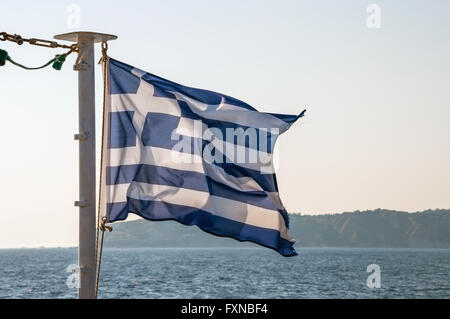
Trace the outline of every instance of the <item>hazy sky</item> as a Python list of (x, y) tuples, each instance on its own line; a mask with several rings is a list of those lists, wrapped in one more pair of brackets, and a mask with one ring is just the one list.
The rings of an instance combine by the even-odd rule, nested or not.
[[(114, 58), (185, 85), (209, 89), (230, 95), (245, 101), (262, 111), (296, 114), (307, 107), (306, 117), (294, 125), (279, 141), (279, 166), (278, 179), (281, 197), (289, 212), (312, 214), (383, 208), (410, 211), (450, 207), (450, 1), (252, 1), (73, 1), (42, 1), (2, 0), (0, 15), (0, 31), (49, 39), (55, 34), (81, 30), (104, 32), (118, 35), (119, 39), (110, 43), (109, 54)], [(78, 197), (78, 144), (72, 138), (77, 131), (77, 73), (71, 70), (75, 56), (71, 56), (62, 70), (24, 71), (10, 65), (0, 68), (0, 134), (2, 143), (0, 200), (0, 247), (76, 245), (78, 236), (78, 211), (72, 204)], [(6, 49), (15, 60), (31, 65), (38, 65), (62, 51), (0, 42), (0, 48)], [(381, 28), (367, 28), (367, 6), (376, 3), (381, 10)], [(98, 119), (101, 111), (101, 81), (97, 81)], [(73, 14), (80, 7), (80, 26)]]

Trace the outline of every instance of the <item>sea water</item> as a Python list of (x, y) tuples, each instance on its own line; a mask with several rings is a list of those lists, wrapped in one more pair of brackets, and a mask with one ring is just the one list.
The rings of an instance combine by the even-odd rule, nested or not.
[[(268, 249), (260, 248), (147, 248), (125, 249), (105, 248), (104, 252), (99, 293), (99, 298), (450, 298), (450, 250), (441, 249), (364, 249), (312, 248), (298, 249), (299, 256), (286, 258)], [(0, 249), (0, 298), (77, 298), (76, 275), (70, 272), (77, 265), (77, 248), (57, 248), (53, 249)], [(379, 288), (372, 284), (376, 274)]]

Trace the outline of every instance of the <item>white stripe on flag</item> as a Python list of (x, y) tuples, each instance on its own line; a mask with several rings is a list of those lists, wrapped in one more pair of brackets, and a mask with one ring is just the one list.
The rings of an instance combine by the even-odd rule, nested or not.
[(293, 240), (288, 234), (283, 218), (278, 211), (267, 209), (246, 203), (217, 196), (213, 196), (206, 192), (164, 185), (151, 184), (134, 182), (130, 184), (124, 184), (114, 185), (114, 187), (108, 186), (109, 190), (114, 192), (114, 197), (109, 199), (116, 203), (126, 202), (128, 197), (139, 200), (145, 200), (160, 201), (172, 204), (187, 206), (203, 210), (217, 216), (258, 227), (280, 231), (280, 236), (287, 240)]
[(192, 111), (204, 118), (221, 121), (227, 121), (246, 126), (256, 128), (280, 128), (281, 132), (289, 124), (270, 114), (247, 109), (233, 105), (223, 103), (216, 105), (209, 105), (193, 99), (179, 92), (169, 92), (175, 95), (178, 99), (187, 103)]
[(211, 178), (228, 186), (234, 189), (245, 191), (258, 191), (262, 190), (258, 183), (250, 177), (237, 177), (227, 174), (221, 167), (203, 161), (201, 156), (193, 154), (189, 154), (163, 148), (153, 147), (139, 147), (139, 149), (143, 149), (144, 153), (139, 152), (136, 146), (123, 149), (110, 149), (110, 167), (115, 167), (123, 165), (136, 165), (143, 164), (159, 166), (169, 168), (196, 172), (205, 174)]

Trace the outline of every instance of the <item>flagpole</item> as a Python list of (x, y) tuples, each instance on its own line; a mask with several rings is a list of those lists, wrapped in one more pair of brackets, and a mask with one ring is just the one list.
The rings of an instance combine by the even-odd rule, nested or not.
[(79, 48), (78, 57), (73, 69), (78, 72), (79, 119), (79, 133), (75, 135), (75, 139), (79, 141), (79, 200), (74, 203), (79, 207), (79, 248), (78, 252), (79, 256), (78, 260), (79, 266), (79, 280), (78, 299), (95, 299), (96, 264), (96, 258), (95, 254), (96, 246), (96, 161), (95, 134), (95, 72), (94, 45), (96, 43), (117, 39), (117, 36), (105, 34), (89, 32), (74, 32), (54, 36), (55, 39), (69, 41), (77, 43)]

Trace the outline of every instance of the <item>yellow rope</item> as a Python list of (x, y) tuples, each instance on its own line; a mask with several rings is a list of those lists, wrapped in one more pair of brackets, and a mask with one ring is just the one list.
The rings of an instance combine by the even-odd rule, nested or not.
[(101, 240), (99, 256), (97, 270), (96, 286), (95, 293), (95, 298), (97, 298), (98, 294), (99, 281), (100, 275), (101, 264), (102, 258), (102, 254), (104, 238), (104, 234), (106, 229), (109, 229), (107, 230), (112, 231), (112, 227), (111, 226), (107, 226), (105, 225), (107, 220), (106, 217), (103, 217), (102, 220), (101, 229), (102, 233)]
[[(101, 207), (102, 181), (103, 171), (103, 154), (105, 130), (105, 123), (106, 101), (106, 94), (107, 74), (106, 72), (108, 59), (107, 52), (108, 47), (106, 42), (102, 42), (102, 56), (98, 64), (102, 64), (103, 72), (103, 102), (102, 137), (101, 141), (100, 172), (99, 192), (99, 196), (97, 214), (96, 246), (95, 262), (97, 267), (97, 273), (95, 295), (96, 299), (98, 295), (98, 290), (100, 274), (102, 255), (104, 236), (105, 228), (112, 232), (112, 227), (106, 226), (107, 218), (103, 217), (100, 225)], [(100, 229), (102, 232), (100, 248), (100, 252), (98, 252), (98, 245), (99, 233)]]
[(100, 213), (101, 203), (102, 183), (103, 153), (104, 141), (103, 143), (104, 135), (104, 117), (106, 105), (106, 71), (107, 49), (107, 45), (106, 48), (103, 44), (107, 42), (102, 42), (102, 56), (99, 62), (100, 65), (102, 62), (103, 80), (103, 96), (102, 131), (101, 147), (100, 168), (99, 196), (97, 214), (97, 220), (96, 243), (96, 249), (95, 264), (97, 264), (98, 247), (98, 243), (100, 223)]

